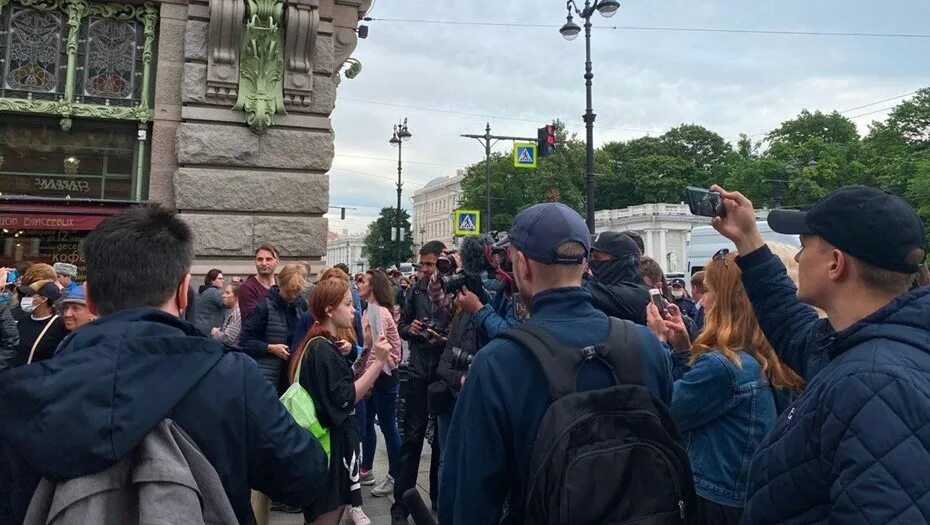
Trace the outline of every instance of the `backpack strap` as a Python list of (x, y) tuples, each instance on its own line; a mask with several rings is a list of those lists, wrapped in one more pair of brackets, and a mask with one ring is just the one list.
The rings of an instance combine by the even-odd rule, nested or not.
[(540, 327), (529, 323), (522, 323), (498, 336), (516, 342), (531, 352), (542, 369), (546, 378), (550, 394), (553, 400), (563, 397), (575, 391), (575, 370), (577, 366), (584, 358), (583, 354), (558, 342), (547, 332)]
[(597, 357), (611, 369), (618, 385), (623, 384), (643, 385), (642, 345), (640, 337), (636, 332), (636, 325), (630, 321), (611, 317), (608, 337), (594, 348)]
[(27, 364), (31, 364), (33, 360), (36, 350), (39, 344), (47, 332), (59, 317), (58, 315), (54, 315), (45, 326), (42, 330), (32, 346), (31, 350), (28, 357)]

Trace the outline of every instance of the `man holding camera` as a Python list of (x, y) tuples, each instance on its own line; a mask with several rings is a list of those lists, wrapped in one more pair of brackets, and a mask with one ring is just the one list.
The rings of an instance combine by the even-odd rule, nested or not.
[[(406, 377), (401, 382), (399, 395), (404, 406), (399, 471), (395, 484), (395, 501), (391, 510), (393, 524), (406, 524), (409, 511), (403, 501), (403, 494), (415, 486), (419, 469), (419, 463), (428, 422), (427, 402), (428, 386), (438, 380), (437, 367), (445, 345), (442, 335), (449, 325), (451, 316), (446, 309), (436, 306), (429, 296), (428, 287), (440, 257), (444, 255), (445, 245), (438, 241), (429, 241), (420, 250), (420, 279), (414, 288), (408, 292), (399, 327), (400, 337), (409, 342), (409, 358), (406, 370)], [(438, 447), (434, 445), (432, 463), (438, 466), (439, 456)], [(431, 482), (431, 490), (435, 491), (439, 483)], [(435, 475), (431, 470), (431, 481)]]

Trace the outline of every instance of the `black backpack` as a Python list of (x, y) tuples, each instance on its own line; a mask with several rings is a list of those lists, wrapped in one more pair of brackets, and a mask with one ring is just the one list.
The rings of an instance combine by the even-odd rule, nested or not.
[[(690, 465), (680, 435), (665, 405), (644, 386), (642, 374), (642, 348), (633, 323), (611, 318), (609, 335), (603, 343), (579, 350), (562, 345), (544, 330), (531, 324), (521, 324), (502, 335), (530, 350), (539, 363), (546, 377), (552, 402), (541, 421), (533, 448), (526, 494), (525, 522), (536, 525), (677, 524), (701, 523)], [(576, 391), (576, 373), (580, 363), (598, 358), (612, 370), (617, 385), (599, 390)]]

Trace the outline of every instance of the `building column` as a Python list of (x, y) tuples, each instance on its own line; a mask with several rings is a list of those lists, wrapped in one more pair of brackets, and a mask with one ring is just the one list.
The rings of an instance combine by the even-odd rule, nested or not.
[(665, 227), (659, 230), (659, 245), (660, 255), (661, 259), (660, 264), (666, 273), (670, 271), (668, 263), (667, 254), (666, 231)]

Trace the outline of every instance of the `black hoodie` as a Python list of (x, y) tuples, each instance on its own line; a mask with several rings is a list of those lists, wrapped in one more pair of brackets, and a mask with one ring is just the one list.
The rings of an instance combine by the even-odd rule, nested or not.
[(87, 325), (65, 340), (57, 355), (49, 360), (7, 371), (0, 375), (0, 523), (20, 523), (40, 476), (59, 481), (97, 472), (116, 463), (136, 446), (162, 419), (170, 417), (188, 433), (217, 471), (240, 523), (252, 523), (250, 489), (260, 490), (277, 501), (293, 505), (306, 505), (313, 499), (328, 467), (322, 447), (285, 412), (275, 392), (260, 374), (254, 361), (240, 353), (224, 353), (222, 346), (201, 334), (194, 326), (159, 310), (145, 308), (115, 313)]

